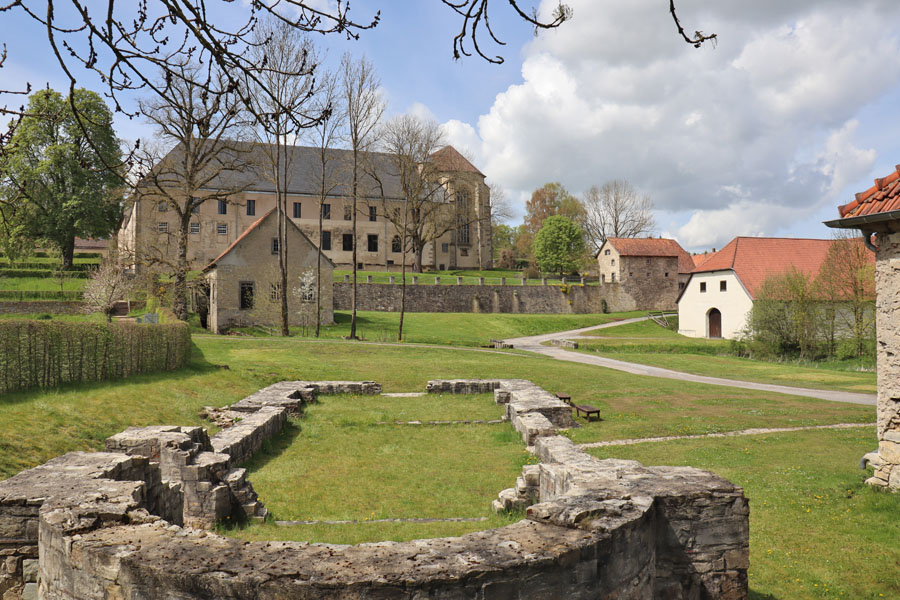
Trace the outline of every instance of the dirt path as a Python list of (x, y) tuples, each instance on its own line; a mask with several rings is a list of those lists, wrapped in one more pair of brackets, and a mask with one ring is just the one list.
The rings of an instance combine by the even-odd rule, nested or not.
[(601, 325), (573, 330), (533, 336), (503, 340), (513, 345), (515, 349), (524, 350), (559, 360), (603, 367), (643, 376), (657, 377), (704, 384), (724, 386), (807, 397), (831, 401), (875, 406), (877, 396), (869, 394), (817, 389), (754, 382), (698, 375), (603, 357), (568, 351), (560, 348), (541, 345), (554, 339), (569, 339), (582, 333), (647, 320), (647, 316), (608, 323)]
[(876, 423), (843, 423), (826, 425), (777, 428), (756, 428), (736, 431), (706, 434), (627, 439), (603, 441), (578, 444), (578, 447), (585, 449), (590, 448), (631, 445), (646, 443), (654, 443), (678, 440), (685, 440), (744, 436), (813, 430), (832, 429), (873, 428)]

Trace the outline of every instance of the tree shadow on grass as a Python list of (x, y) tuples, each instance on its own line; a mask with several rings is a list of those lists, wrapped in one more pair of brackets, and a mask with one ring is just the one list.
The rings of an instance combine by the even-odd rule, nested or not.
[(220, 365), (209, 362), (197, 344), (192, 342), (191, 353), (191, 359), (187, 365), (177, 370), (140, 374), (118, 379), (72, 383), (68, 383), (55, 387), (35, 388), (7, 393), (0, 395), (0, 406), (9, 405), (33, 401), (48, 393), (63, 393), (71, 391), (86, 392), (107, 390), (122, 386), (138, 384), (157, 383), (168, 385), (177, 385), (178, 381), (227, 369), (227, 365)]
[(748, 600), (779, 600), (775, 595), (755, 591), (750, 588), (748, 596)]

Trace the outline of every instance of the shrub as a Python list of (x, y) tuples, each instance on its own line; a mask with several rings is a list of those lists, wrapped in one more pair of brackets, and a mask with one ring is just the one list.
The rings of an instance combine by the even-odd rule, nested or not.
[(87, 278), (89, 273), (85, 270), (61, 271), (43, 269), (0, 269), (0, 277), (22, 277), (45, 278), (51, 278), (55, 276), (59, 273), (63, 273), (66, 278)]
[(188, 324), (181, 322), (162, 325), (145, 325), (127, 322), (107, 324), (49, 321), (12, 320), (0, 322), (0, 392), (5, 393), (23, 389), (52, 387), (67, 383), (80, 383), (121, 378), (143, 373), (176, 370), (186, 365), (190, 358), (191, 339)]

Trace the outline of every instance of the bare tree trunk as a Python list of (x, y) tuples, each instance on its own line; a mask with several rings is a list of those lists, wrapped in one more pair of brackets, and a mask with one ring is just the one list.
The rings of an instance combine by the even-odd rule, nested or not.
[(181, 217), (177, 234), (177, 252), (173, 283), (173, 294), (172, 299), (173, 311), (179, 320), (185, 321), (188, 319), (187, 300), (187, 282), (188, 262), (187, 258), (190, 211), (186, 211)]
[(323, 167), (322, 188), (323, 192), (320, 197), (318, 213), (318, 234), (317, 257), (316, 284), (316, 313), (315, 336), (317, 339), (320, 335), (321, 309), (321, 280), (322, 258), (323, 253), (322, 248), (323, 226), (322, 206), (325, 198), (324, 191), (325, 187), (325, 171)]
[(401, 294), (400, 313), (398, 331), (398, 342), (403, 342), (403, 328), (405, 312), (406, 278), (406, 261), (407, 239), (407, 234), (409, 203), (407, 198), (404, 204), (404, 214), (401, 245)]
[(61, 248), (62, 270), (67, 270), (72, 268), (74, 263), (74, 254), (75, 238), (73, 234), (67, 238)]
[(352, 243), (352, 287), (350, 339), (356, 339), (357, 315), (357, 208), (358, 184), (358, 153), (355, 147), (353, 151), (352, 194), (352, 234), (353, 238)]
[(282, 187), (282, 179), (279, 174), (286, 176), (283, 172), (286, 165), (282, 165), (282, 147), (281, 134), (276, 139), (276, 196), (277, 214), (279, 267), (280, 271), (280, 288), (279, 292), (281, 308), (280, 312), (281, 322), (281, 336), (289, 336), (287, 297), (287, 261), (285, 233), (286, 229), (285, 199), (287, 195)]

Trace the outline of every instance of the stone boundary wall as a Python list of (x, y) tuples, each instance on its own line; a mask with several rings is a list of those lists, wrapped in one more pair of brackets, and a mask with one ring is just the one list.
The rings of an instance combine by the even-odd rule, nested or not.
[[(541, 313), (563, 314), (567, 313), (590, 314), (603, 312), (603, 302), (606, 301), (607, 313), (641, 309), (654, 310), (673, 308), (669, 306), (638, 306), (622, 285), (595, 285), (583, 286), (579, 284), (538, 286), (528, 285), (406, 285), (406, 312), (512, 313), (532, 314)], [(357, 310), (396, 312), (400, 310), (401, 285), (395, 284), (371, 284), (359, 283), (358, 288)], [(352, 284), (335, 282), (333, 298), (335, 310), (351, 310)]]
[(0, 301), (0, 314), (85, 314), (86, 304), (80, 301)]
[[(213, 509), (223, 487), (234, 506), (239, 496), (230, 486), (239, 482), (250, 486), (228, 456), (214, 451), (219, 441), (199, 428), (153, 427), (129, 429), (107, 441), (110, 452), (70, 453), (0, 483), (0, 543), (5, 571), (0, 572), (0, 591), (13, 598), (38, 596), (50, 600), (140, 598), (144, 600), (192, 599), (325, 598), (584, 598), (747, 598), (748, 510), (742, 489), (710, 473), (691, 468), (645, 467), (633, 461), (596, 460), (559, 435), (535, 435), (532, 441), (542, 464), (526, 466), (523, 476), (538, 502), (528, 507), (526, 519), (507, 527), (450, 538), (344, 546), (287, 542), (245, 542), (177, 524), (180, 516), (186, 524), (196, 501), (212, 500)], [(552, 395), (525, 380), (429, 381), (429, 391), (494, 390), (496, 400), (506, 404), (510, 420), (544, 419), (553, 429), (567, 424)], [(256, 394), (259, 410), (285, 413), (310, 382), (284, 382)], [(269, 435), (273, 428), (262, 426), (247, 434)]]

